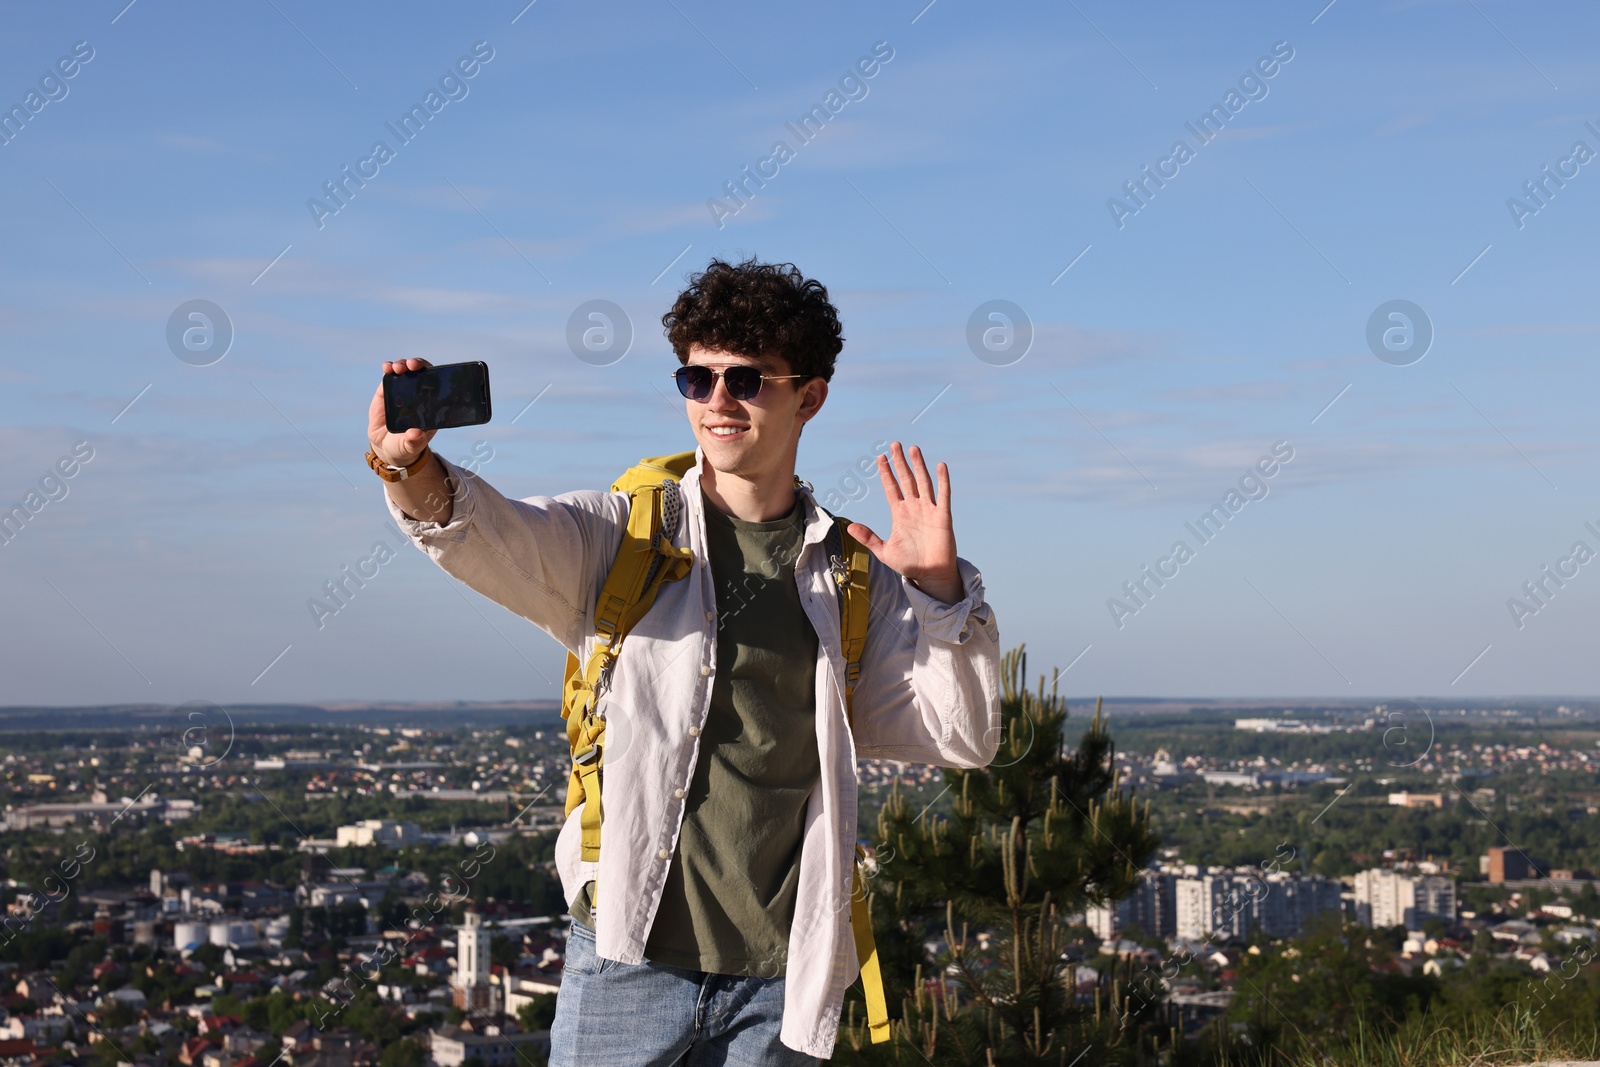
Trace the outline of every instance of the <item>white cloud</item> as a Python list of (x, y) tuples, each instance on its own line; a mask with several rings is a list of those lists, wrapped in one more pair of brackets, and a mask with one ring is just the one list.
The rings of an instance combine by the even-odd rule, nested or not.
[(1385, 124), (1373, 133), (1373, 138), (1378, 139), (1387, 138), (1433, 122), (1432, 116), (1422, 112), (1414, 112), (1396, 118)]

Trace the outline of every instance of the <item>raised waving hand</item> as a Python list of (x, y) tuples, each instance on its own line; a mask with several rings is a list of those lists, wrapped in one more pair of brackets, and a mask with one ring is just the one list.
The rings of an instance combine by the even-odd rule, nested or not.
[(950, 482), (946, 463), (938, 462), (936, 488), (919, 447), (912, 445), (908, 455), (899, 442), (891, 442), (891, 455), (879, 455), (878, 470), (891, 515), (890, 535), (886, 541), (863, 523), (850, 523), (849, 533), (863, 544), (880, 562), (906, 577), (925, 593), (948, 604), (960, 599), (962, 589), (958, 572), (950, 500)]

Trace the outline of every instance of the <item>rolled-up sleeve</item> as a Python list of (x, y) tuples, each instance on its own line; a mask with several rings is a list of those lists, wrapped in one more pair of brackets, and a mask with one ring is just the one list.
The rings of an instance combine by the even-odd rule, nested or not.
[(869, 579), (871, 611), (859, 680), (854, 694), (853, 729), (858, 756), (963, 767), (986, 766), (994, 757), (1000, 736), (999, 637), (993, 607), (985, 602), (982, 576), (970, 562), (957, 558), (963, 598), (951, 604), (929, 597), (899, 574), (873, 561)]
[(444, 570), (469, 587), (533, 623), (575, 653), (591, 629), (595, 594), (614, 558), (629, 506), (627, 494), (587, 490), (518, 500), (507, 498), (479, 477), (440, 457), (451, 487), (453, 512), (446, 524), (411, 519), (385, 494), (389, 509), (400, 529)]

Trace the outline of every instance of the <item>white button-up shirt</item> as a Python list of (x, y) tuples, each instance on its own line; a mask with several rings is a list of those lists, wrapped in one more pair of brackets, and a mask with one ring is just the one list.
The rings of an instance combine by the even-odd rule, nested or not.
[[(860, 970), (849, 925), (857, 820), (857, 758), (874, 758), (979, 768), (992, 760), (1000, 737), (998, 629), (976, 568), (958, 558), (963, 599), (950, 605), (933, 599), (874, 558), (869, 574), (870, 621), (854, 698), (853, 732), (845, 708), (838, 596), (827, 566), (825, 542), (832, 520), (801, 487), (805, 526), (794, 575), (804, 610), (819, 639), (814, 698), (821, 773), (807, 802), (794, 921), (789, 936), (782, 1042), (821, 1059), (832, 1055), (844, 992)], [(696, 464), (681, 481), (682, 508), (672, 543), (694, 550), (694, 566), (685, 578), (663, 586), (653, 607), (625, 639), (602, 707), (608, 722), (604, 753), (602, 847), (598, 863), (579, 862), (578, 810), (570, 814), (557, 841), (557, 866), (569, 903), (590, 879), (597, 881), (596, 942), (598, 956), (632, 964), (640, 963), (676, 844), (710, 701), (717, 654), (716, 599), (699, 484), (704, 451), (697, 449)], [(537, 625), (585, 663), (595, 643), (594, 605), (627, 523), (628, 494), (590, 490), (512, 500), (445, 460), (454, 488), (452, 520), (444, 525), (407, 519), (391, 500), (389, 509), (404, 532), (452, 576)]]

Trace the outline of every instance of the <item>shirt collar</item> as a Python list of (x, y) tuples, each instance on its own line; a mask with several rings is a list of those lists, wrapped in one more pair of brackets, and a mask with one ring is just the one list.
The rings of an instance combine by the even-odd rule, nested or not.
[[(829, 516), (816, 501), (811, 491), (801, 485), (796, 487), (804, 503), (804, 524), (805, 532), (802, 544), (825, 543), (832, 522)], [(695, 463), (682, 480), (684, 495), (695, 501), (694, 507), (698, 508), (700, 499), (700, 478), (705, 458), (703, 447), (697, 444), (695, 451)], [(704, 515), (701, 519), (702, 538), (704, 529)]]

